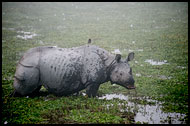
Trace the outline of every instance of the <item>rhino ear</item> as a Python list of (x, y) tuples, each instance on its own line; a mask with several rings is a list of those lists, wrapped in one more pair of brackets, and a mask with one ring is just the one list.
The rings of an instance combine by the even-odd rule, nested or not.
[(134, 59), (134, 52), (130, 52), (132, 53), (129, 53), (128, 58), (127, 56), (126, 62), (130, 61)]
[(120, 54), (116, 54), (115, 60), (118, 62), (120, 61), (121, 57), (121, 55)]

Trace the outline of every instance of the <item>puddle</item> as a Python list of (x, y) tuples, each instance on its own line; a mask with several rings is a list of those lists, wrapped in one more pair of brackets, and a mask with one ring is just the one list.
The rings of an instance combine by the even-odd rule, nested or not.
[(7, 30), (14, 31), (16, 29), (14, 28), (8, 28), (2, 27), (2, 30)]
[(145, 77), (150, 77), (148, 78), (154, 77), (152, 75), (148, 75)]
[(128, 97), (122, 94), (106, 94), (105, 96), (99, 97), (99, 99), (103, 99), (110, 100), (114, 98), (117, 98), (121, 100), (128, 100)]
[(16, 29), (14, 28), (8, 28), (8, 30), (14, 31)]
[[(173, 78), (171, 76), (159, 75), (157, 76), (155, 76), (153, 77), (156, 78), (164, 80), (169, 80)], [(138, 77), (143, 76), (139, 73), (136, 73), (135, 76)], [(153, 76), (151, 75), (147, 75), (144, 77), (152, 78)]]
[(130, 52), (143, 52), (143, 49), (135, 49), (137, 50), (125, 49), (128, 50)]
[[(138, 122), (152, 124), (185, 124), (185, 121), (179, 119), (183, 119), (185, 116), (185, 114), (175, 113), (168, 113), (164, 112), (161, 110), (162, 106), (162, 102), (159, 102), (159, 101), (146, 98), (138, 97), (140, 98), (136, 97), (135, 100), (136, 98), (140, 99), (144, 99), (148, 102), (152, 102), (156, 104), (154, 104), (149, 105), (149, 104), (144, 105), (138, 104), (134, 102), (129, 101), (130, 98), (131, 100), (131, 97), (126, 96), (122, 94), (107, 94), (104, 96), (98, 98), (101, 99), (111, 100), (115, 98), (117, 98), (121, 100), (125, 100), (128, 102), (127, 106), (131, 108), (130, 112), (131, 111), (135, 113), (135, 115), (134, 119), (136, 123)], [(111, 106), (113, 105), (110, 104), (106, 105), (109, 110), (110, 105)], [(119, 111), (126, 111), (129, 109), (123, 110), (122, 109)], [(134, 99), (133, 97), (132, 99)]]
[(8, 124), (7, 120), (6, 122), (5, 120), (4, 124)]
[(135, 60), (135, 63), (137, 63), (139, 62)]
[(187, 67), (181, 66), (177, 66), (177, 68), (184, 69)]
[(134, 44), (137, 42), (133, 41), (131, 42)]
[(140, 77), (142, 75), (139, 73), (134, 74), (138, 77)]
[(17, 38), (20, 38), (25, 40), (30, 39), (31, 39), (35, 36), (37, 36), (37, 34), (29, 32), (21, 31), (17, 31), (17, 33), (21, 33), (23, 35), (17, 35)]
[(168, 61), (166, 60), (162, 61), (158, 62), (160, 61), (154, 61), (151, 59), (146, 59), (145, 62), (147, 62), (151, 64), (152, 65), (157, 65), (170, 64), (166, 62)]
[(139, 49), (136, 51), (138, 51), (142, 52), (143, 50), (144, 49)]
[(146, 32), (151, 32), (151, 31), (146, 29), (142, 29), (142, 32), (148, 33)]
[(110, 53), (117, 54), (122, 54), (119, 49), (113, 49), (115, 50)]
[(158, 29), (162, 29), (170, 27), (166, 25), (167, 26), (156, 26), (153, 28)]
[(159, 75), (158, 78), (165, 80), (170, 79), (173, 77), (163, 75)]
[(129, 49), (128, 51), (130, 52), (134, 52), (134, 50)]
[(44, 45), (44, 42), (40, 40), (39, 43), (39, 44)]

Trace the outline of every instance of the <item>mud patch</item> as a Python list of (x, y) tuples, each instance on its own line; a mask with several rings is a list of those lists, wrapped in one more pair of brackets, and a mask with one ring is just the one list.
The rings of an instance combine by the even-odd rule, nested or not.
[[(111, 100), (115, 98), (122, 100), (126, 100), (128, 103), (126, 108), (130, 108), (130, 111), (129, 109), (125, 110), (121, 109), (121, 112), (125, 111), (129, 111), (134, 112), (135, 116), (134, 119), (135, 123), (139, 123), (158, 124), (185, 124), (184, 118), (185, 116), (185, 114), (175, 113), (176, 112), (172, 113), (168, 112), (168, 113), (162, 111), (162, 102), (148, 98), (136, 97), (132, 97), (126, 96), (122, 94), (107, 94), (104, 96), (98, 98), (101, 99)], [(107, 105), (108, 109), (111, 105)], [(139, 100), (144, 102), (142, 102), (140, 103)], [(145, 104), (142, 104), (143, 103)]]
[(115, 50), (110, 53), (117, 54), (122, 54), (120, 50), (118, 49), (113, 49)]
[[(142, 49), (138, 49), (134, 50), (130, 49), (125, 49), (126, 51), (131, 52), (143, 52), (145, 50)], [(133, 40), (133, 42), (134, 42), (134, 41)]]
[(140, 77), (142, 75), (139, 73), (134, 74), (138, 77)]
[(173, 78), (171, 76), (159, 75), (158, 78), (160, 79), (167, 80)]
[(20, 34), (16, 36), (18, 37), (16, 38), (20, 38), (25, 40), (30, 39), (31, 39), (36, 36), (37, 36), (37, 34), (29, 32), (22, 31), (18, 31), (16, 32)]
[(181, 66), (177, 66), (177, 68), (184, 69), (187, 67)]
[(157, 65), (170, 64), (166, 62), (168, 61), (167, 60), (161, 61), (155, 61), (151, 59), (146, 59), (145, 62), (150, 63), (152, 65)]

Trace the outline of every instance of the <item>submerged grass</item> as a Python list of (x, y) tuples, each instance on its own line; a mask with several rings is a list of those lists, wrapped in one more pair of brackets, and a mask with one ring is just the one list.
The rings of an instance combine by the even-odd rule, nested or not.
[[(135, 59), (129, 63), (133, 70), (133, 74), (135, 79), (136, 91), (132, 90), (127, 90), (119, 85), (112, 85), (108, 82), (100, 86), (99, 95), (115, 93), (121, 93), (132, 96), (143, 96), (152, 98), (160, 101), (164, 101), (163, 111), (184, 113), (188, 115), (188, 24), (188, 7), (187, 3), (60, 3), (2, 3), (2, 104), (2, 117), (1, 124), (8, 123), (24, 124), (45, 123), (111, 123), (134, 123), (134, 114), (129, 111), (120, 112), (120, 109), (126, 107), (127, 101), (120, 100), (116, 99), (108, 101), (95, 98), (87, 98), (83, 96), (56, 97), (42, 90), (46, 94), (34, 97), (8, 97), (13, 90), (13, 77), (16, 70), (16, 64), (25, 51), (32, 47), (41, 46), (58, 46), (64, 48), (78, 46), (86, 44), (88, 39), (92, 38), (92, 44), (97, 45), (111, 52), (115, 49), (119, 49), (122, 53), (122, 58), (126, 57), (130, 51), (128, 50), (134, 50), (135, 54)], [(28, 32), (38, 34), (32, 38), (25, 40), (16, 36), (19, 35), (25, 35), (17, 31)], [(161, 61), (168, 60), (166, 65), (154, 66), (144, 61), (147, 59), (151, 59), (155, 61)], [(142, 104), (154, 104), (138, 99), (137, 103)], [(161, 76), (171, 77), (169, 79), (159, 78)], [(125, 104), (119, 106), (119, 103)], [(137, 73), (141, 76), (136, 76)], [(137, 51), (140, 49), (144, 51)]]

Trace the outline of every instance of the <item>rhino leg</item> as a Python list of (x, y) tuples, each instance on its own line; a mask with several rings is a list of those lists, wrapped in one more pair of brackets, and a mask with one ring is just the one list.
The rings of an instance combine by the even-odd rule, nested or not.
[(98, 84), (91, 84), (87, 86), (86, 92), (89, 98), (90, 97), (95, 97), (99, 88), (100, 85)]
[(29, 95), (29, 94), (38, 92), (40, 90), (41, 86), (39, 74), (39, 69), (35, 67), (26, 67), (20, 64), (18, 64), (17, 69), (15, 75), (13, 86), (15, 90), (16, 95), (17, 94), (24, 95)]

